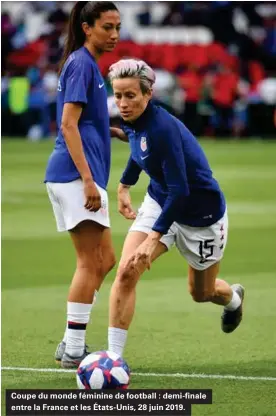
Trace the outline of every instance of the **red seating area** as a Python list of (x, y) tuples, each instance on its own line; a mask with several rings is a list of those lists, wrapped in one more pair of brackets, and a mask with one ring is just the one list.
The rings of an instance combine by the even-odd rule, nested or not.
[[(235, 73), (239, 75), (239, 59), (229, 54), (223, 45), (216, 43), (212, 43), (208, 45), (164, 44), (156, 44), (152, 43), (142, 44), (137, 44), (131, 41), (121, 41), (113, 52), (109, 54), (105, 54), (100, 60), (99, 64), (104, 76), (106, 76), (110, 65), (122, 58), (133, 57), (144, 60), (154, 68), (161, 68), (173, 73), (177, 72), (179, 76), (180, 85), (187, 90), (188, 88), (188, 83), (193, 83), (200, 84), (200, 76), (199, 73), (194, 81), (196, 74), (189, 74), (189, 69), (192, 65), (196, 70), (205, 69), (216, 63), (221, 63)], [(39, 40), (30, 44), (21, 50), (12, 52), (8, 59), (9, 63), (18, 67), (24, 67), (35, 66), (44, 54), (47, 48), (47, 43), (42, 40)], [(265, 71), (263, 67), (259, 62), (251, 61), (248, 66), (249, 80), (253, 91), (260, 81), (265, 78)]]
[(213, 43), (208, 45), (163, 44), (157, 44), (149, 43), (142, 45), (137, 44), (131, 41), (121, 41), (116, 48), (114, 52), (101, 58), (100, 65), (104, 75), (106, 75), (110, 65), (116, 61), (124, 57), (135, 57), (144, 60), (151, 66), (165, 69), (171, 72), (175, 72), (180, 67), (186, 67), (192, 63), (199, 68), (205, 67), (216, 62), (221, 62), (234, 69), (236, 69), (238, 62), (236, 58), (228, 54), (223, 46), (217, 43)]
[[(99, 64), (104, 76), (106, 76), (110, 65), (120, 59), (124, 58), (133, 57), (144, 60), (150, 65), (155, 68), (161, 68), (171, 72), (176, 72), (180, 73), (192, 65), (198, 69), (206, 69), (211, 65), (217, 63), (221, 63), (235, 73), (239, 74), (239, 59), (229, 54), (223, 45), (216, 43), (212, 43), (208, 45), (164, 44), (156, 44), (150, 43), (141, 45), (130, 41), (121, 41), (112, 54), (107, 54), (101, 58)], [(259, 81), (265, 77), (265, 73), (264, 69), (260, 63), (253, 61), (249, 63), (249, 80), (253, 88)]]
[(252, 90), (255, 90), (257, 87), (259, 82), (265, 78), (265, 71), (263, 67), (259, 62), (255, 61), (251, 61), (249, 64), (249, 78), (251, 82), (252, 88)]
[(32, 66), (36, 66), (46, 53), (48, 47), (46, 42), (42, 40), (38, 40), (28, 44), (22, 49), (13, 51), (8, 58), (8, 62), (10, 66), (14, 65), (18, 68), (27, 68)]

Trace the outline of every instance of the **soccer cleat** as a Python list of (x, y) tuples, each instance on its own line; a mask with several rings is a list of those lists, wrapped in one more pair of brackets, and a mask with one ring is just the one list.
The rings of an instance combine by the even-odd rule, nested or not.
[(65, 354), (66, 343), (62, 341), (62, 342), (59, 343), (56, 350), (55, 355), (55, 359), (56, 363), (60, 365), (64, 352)]
[(87, 351), (86, 346), (85, 347), (84, 353), (81, 356), (77, 357), (76, 357), (71, 356), (65, 352), (64, 353), (61, 360), (61, 367), (64, 368), (69, 369), (73, 369), (78, 368), (80, 364), (85, 357), (91, 353)]
[(230, 287), (240, 296), (241, 300), (241, 304), (236, 310), (232, 311), (224, 309), (221, 319), (221, 325), (222, 331), (226, 333), (230, 333), (234, 331), (239, 325), (242, 319), (243, 309), (243, 302), (244, 298), (245, 290), (243, 286), (239, 284), (235, 284)]
[[(58, 345), (55, 354), (55, 360), (57, 364), (61, 365), (62, 358), (65, 353), (66, 343), (62, 341)], [(90, 353), (87, 351), (88, 347), (89, 346), (85, 345), (85, 352), (87, 356)]]

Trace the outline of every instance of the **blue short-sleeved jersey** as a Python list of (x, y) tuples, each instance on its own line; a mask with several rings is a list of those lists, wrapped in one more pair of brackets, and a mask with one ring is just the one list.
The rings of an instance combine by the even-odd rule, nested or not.
[(107, 95), (104, 81), (94, 58), (85, 47), (81, 47), (70, 55), (64, 66), (58, 83), (57, 106), (57, 122), (59, 130), (54, 149), (49, 159), (46, 171), (45, 182), (58, 182), (62, 183), (72, 181), (80, 177), (79, 173), (70, 155), (61, 130), (61, 123), (63, 108), (65, 103), (81, 103), (84, 107), (79, 122), (79, 129), (82, 141), (84, 152), (95, 182), (100, 186), (105, 189), (108, 182), (110, 170), (110, 162), (111, 144), (109, 128), (109, 118), (107, 104)]
[(148, 189), (150, 196), (159, 203), (162, 208), (162, 212), (152, 229), (165, 235), (174, 221), (186, 225), (194, 227), (205, 227), (213, 224), (223, 217), (226, 207), (224, 196), (217, 182), (213, 177), (208, 161), (201, 147), (196, 139), (186, 127), (176, 118), (162, 108), (149, 103), (147, 108), (140, 118), (133, 123), (122, 123), (122, 127), (129, 139), (131, 154), (126, 168), (120, 182), (127, 185), (134, 185), (138, 180), (141, 171), (143, 170), (150, 176), (150, 183)]

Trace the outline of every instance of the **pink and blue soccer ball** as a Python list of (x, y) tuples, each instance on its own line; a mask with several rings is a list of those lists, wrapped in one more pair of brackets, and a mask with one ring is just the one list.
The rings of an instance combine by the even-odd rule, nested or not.
[(81, 389), (128, 389), (130, 378), (130, 370), (127, 364), (118, 354), (108, 351), (98, 351), (90, 354), (83, 359), (78, 368), (76, 376), (78, 388)]

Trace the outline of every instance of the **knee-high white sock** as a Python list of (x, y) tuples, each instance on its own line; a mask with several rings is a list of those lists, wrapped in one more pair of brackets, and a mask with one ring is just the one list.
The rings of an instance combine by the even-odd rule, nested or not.
[(85, 345), (86, 326), (89, 321), (90, 317), (90, 313), (92, 308), (92, 304), (86, 304), (70, 302), (67, 302), (67, 320), (66, 343), (66, 347), (65, 352), (71, 356), (78, 357), (82, 355), (84, 351)]
[[(99, 292), (96, 289), (94, 295), (92, 306), (93, 308), (96, 303), (98, 295)], [(68, 326), (66, 322), (66, 326), (64, 334), (62, 341), (62, 342), (66, 343), (67, 339), (67, 328)]]
[(126, 343), (128, 331), (123, 329), (111, 327), (109, 327), (108, 330), (108, 350), (112, 352), (114, 352), (121, 356), (123, 355), (123, 351)]

